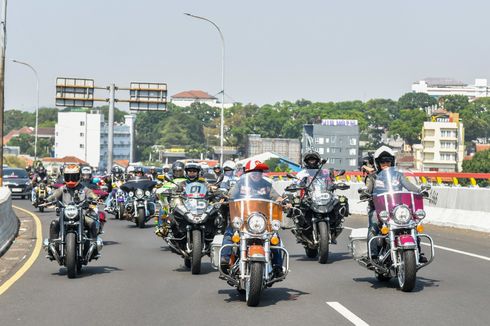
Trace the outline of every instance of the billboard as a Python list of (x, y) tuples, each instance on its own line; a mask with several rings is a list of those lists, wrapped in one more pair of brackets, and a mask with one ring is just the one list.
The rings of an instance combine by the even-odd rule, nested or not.
[(166, 111), (167, 97), (167, 84), (163, 83), (134, 82), (133, 82), (131, 82), (129, 92), (130, 90), (129, 108), (130, 110), (143, 111)]
[(63, 77), (58, 77), (56, 80), (56, 100), (55, 102), (56, 106), (73, 107), (86, 107), (90, 108), (93, 107), (94, 99), (94, 79), (67, 78)]

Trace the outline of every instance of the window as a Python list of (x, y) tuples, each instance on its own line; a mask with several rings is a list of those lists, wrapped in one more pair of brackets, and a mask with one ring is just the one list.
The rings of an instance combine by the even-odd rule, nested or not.
[(327, 137), (325, 139), (325, 144), (326, 144), (330, 143), (330, 139), (331, 138)]
[(456, 132), (453, 130), (441, 130), (441, 137), (448, 138), (452, 137), (456, 137)]
[(341, 152), (341, 148), (339, 147), (331, 147), (331, 151), (329, 152), (334, 153), (339, 153)]
[(328, 147), (325, 148), (326, 152), (326, 153), (330, 153), (330, 148)]
[(442, 153), (440, 154), (441, 160), (448, 161), (454, 161), (455, 159), (455, 155), (451, 153)]
[(84, 144), (80, 144), (80, 148), (84, 149), (82, 148), (84, 148)]
[(336, 143), (337, 139), (337, 136), (330, 136), (330, 142), (332, 143)]
[(350, 138), (350, 145), (355, 146), (357, 143), (357, 139), (355, 138)]
[(455, 143), (450, 141), (441, 141), (441, 148), (446, 149), (455, 149)]
[(352, 166), (356, 166), (357, 164), (356, 159), (349, 159), (349, 165)]
[(84, 126), (85, 124), (85, 122), (84, 121), (80, 121), (80, 126)]
[(321, 137), (316, 137), (315, 140), (315, 144), (320, 144), (321, 146), (324, 142), (324, 139)]
[(351, 148), (350, 150), (349, 148), (349, 155), (357, 155), (356, 150), (355, 148)]
[(325, 154), (324, 153), (324, 148), (318, 148), (318, 153), (321, 155)]
[(80, 137), (84, 137), (84, 133), (82, 131), (80, 134)]

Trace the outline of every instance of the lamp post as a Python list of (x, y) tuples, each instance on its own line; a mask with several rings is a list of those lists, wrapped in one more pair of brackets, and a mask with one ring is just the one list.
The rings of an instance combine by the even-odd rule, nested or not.
[(222, 45), (222, 64), (221, 93), (222, 97), (221, 103), (221, 107), (220, 140), (220, 164), (223, 165), (224, 137), (224, 104), (225, 88), (224, 84), (225, 68), (225, 44), (224, 37), (218, 25), (212, 21), (204, 17), (198, 16), (188, 13), (183, 13), (188, 16), (206, 21), (212, 24), (218, 31), (221, 39)]
[(38, 131), (38, 121), (39, 101), (39, 79), (37, 71), (29, 64), (28, 63), (16, 60), (11, 60), (15, 63), (16, 63), (27, 66), (28, 67), (33, 71), (36, 78), (36, 82), (37, 100), (36, 108), (35, 127), (35, 136), (34, 153), (35, 161), (37, 161), (37, 151)]

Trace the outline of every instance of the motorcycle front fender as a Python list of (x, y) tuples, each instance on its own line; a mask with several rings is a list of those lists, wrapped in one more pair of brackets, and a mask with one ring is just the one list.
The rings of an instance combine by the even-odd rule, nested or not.
[(403, 249), (415, 249), (417, 245), (417, 244), (416, 240), (411, 236), (413, 235), (401, 235), (397, 237), (396, 242), (396, 246)]

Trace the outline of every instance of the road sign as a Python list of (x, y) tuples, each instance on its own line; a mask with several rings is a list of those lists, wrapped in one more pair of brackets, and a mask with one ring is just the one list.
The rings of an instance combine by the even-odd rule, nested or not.
[(94, 99), (94, 80), (88, 79), (70, 78), (58, 77), (56, 81), (56, 106), (75, 107), (93, 107)]
[(130, 88), (129, 110), (146, 111), (166, 111), (167, 97), (167, 84), (163, 83), (132, 82), (131, 81)]

